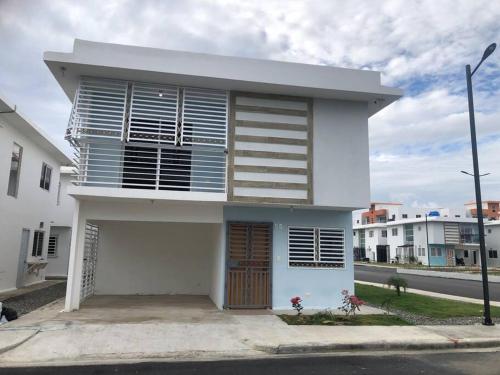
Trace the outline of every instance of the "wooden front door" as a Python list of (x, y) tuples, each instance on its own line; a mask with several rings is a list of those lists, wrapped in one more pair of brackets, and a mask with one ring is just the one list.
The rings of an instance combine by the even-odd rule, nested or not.
[(226, 308), (266, 308), (271, 307), (271, 272), (272, 250), (272, 224), (266, 223), (228, 223), (227, 265), (226, 278)]

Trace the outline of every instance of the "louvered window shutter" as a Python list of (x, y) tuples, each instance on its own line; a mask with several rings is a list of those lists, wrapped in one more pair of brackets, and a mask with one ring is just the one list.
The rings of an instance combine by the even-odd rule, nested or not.
[(132, 90), (130, 107), (128, 141), (137, 141), (170, 144), (176, 144), (178, 112), (179, 88), (171, 86), (141, 83), (132, 83)]
[(334, 267), (344, 267), (345, 260), (344, 229), (319, 228), (319, 261), (323, 263), (328, 263)]
[(192, 88), (183, 88), (182, 116), (182, 145), (191, 145), (217, 146), (222, 148), (226, 148), (227, 130), (228, 98), (227, 92), (219, 90), (212, 90)]
[(125, 114), (128, 84), (124, 81), (109, 80), (96, 78), (82, 77), (80, 81), (73, 107), (68, 128), (68, 137), (73, 139), (86, 138), (93, 138), (122, 139)]
[(313, 228), (289, 227), (288, 239), (289, 241), (289, 266), (295, 266), (306, 265), (315, 261), (315, 229)]

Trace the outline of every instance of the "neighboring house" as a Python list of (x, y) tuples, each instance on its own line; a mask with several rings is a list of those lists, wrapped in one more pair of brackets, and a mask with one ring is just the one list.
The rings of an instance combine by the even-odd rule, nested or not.
[(0, 291), (10, 290), (41, 281), (45, 278), (49, 245), (49, 235), (56, 220), (55, 208), (57, 204), (61, 165), (70, 165), (71, 161), (60, 149), (56, 147), (42, 130), (29, 121), (4, 99), (0, 97), (0, 237), (1, 241), (0, 252)]
[(75, 201), (73, 197), (69, 196), (67, 192), (69, 187), (72, 183), (73, 167), (61, 167), (60, 174), (60, 181), (58, 187), (58, 192), (56, 205), (54, 222), (51, 227), (48, 245), (46, 276), (48, 278), (66, 278), (67, 276), (70, 250), (71, 230)]
[[(482, 201), (482, 207), (483, 215), (485, 220), (500, 220), (500, 201), (494, 201), (488, 200), (490, 201)], [(476, 201), (470, 202), (465, 204), (466, 209), (470, 217), (477, 218), (477, 212)]]
[(485, 223), (485, 232), (486, 250), (487, 262), (488, 266), (495, 267), (500, 267), (500, 257), (499, 259), (500, 251), (500, 221), (492, 221)]
[(382, 86), (378, 72), (192, 53), (75, 40), (73, 53), (45, 52), (44, 60), (73, 105), (67, 136), (78, 155), (76, 183), (68, 192), (76, 198), (65, 310), (78, 309), (82, 300), (91, 294), (185, 294), (208, 295), (218, 308), (290, 308), (290, 297), (300, 295), (308, 308), (338, 307), (341, 301), (341, 289), (354, 289), (351, 210), (367, 206), (369, 198), (368, 118), (400, 97), (401, 90)]

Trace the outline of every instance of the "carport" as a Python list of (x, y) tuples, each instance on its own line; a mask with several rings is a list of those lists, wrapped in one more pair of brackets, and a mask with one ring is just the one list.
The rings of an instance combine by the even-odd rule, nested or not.
[[(96, 201), (83, 201), (79, 203), (77, 239), (72, 247), (66, 303), (66, 311), (78, 310), (81, 302), (91, 304), (100, 301), (97, 297), (104, 296), (109, 298), (100, 300), (110, 304), (116, 303), (124, 308), (127, 304), (169, 302), (176, 303), (182, 300), (182, 295), (191, 303), (197, 301), (204, 305), (210, 300), (213, 307), (222, 307), (224, 282), (224, 233), (222, 221), (222, 211), (217, 205), (156, 202), (122, 202), (118, 204)], [(164, 298), (178, 296), (180, 300)], [(139, 296), (149, 296), (150, 298), (139, 298)]]

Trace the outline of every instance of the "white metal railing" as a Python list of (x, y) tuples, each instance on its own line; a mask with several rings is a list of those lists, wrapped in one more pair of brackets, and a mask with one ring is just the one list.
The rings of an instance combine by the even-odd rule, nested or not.
[(210, 192), (226, 192), (226, 162), (227, 156), (224, 150), (219, 148), (180, 148), (164, 146), (155, 146), (147, 144), (124, 144), (120, 142), (113, 143), (87, 143), (75, 149), (76, 178), (73, 183), (80, 186), (112, 187), (121, 188)]

